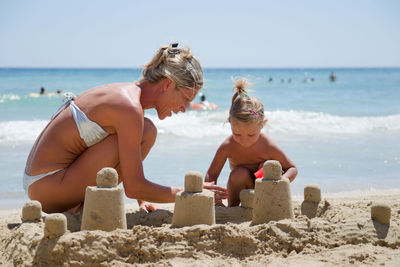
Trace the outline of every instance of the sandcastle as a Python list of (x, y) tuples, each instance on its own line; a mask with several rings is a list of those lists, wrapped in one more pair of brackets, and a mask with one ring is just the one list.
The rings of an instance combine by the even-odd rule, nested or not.
[(67, 232), (67, 219), (65, 215), (61, 213), (53, 213), (55, 214), (50, 214), (45, 217), (44, 237), (51, 239), (53, 239), (61, 236)]
[(40, 202), (35, 200), (30, 200), (32, 201), (27, 201), (24, 205), (22, 211), (22, 216), (21, 218), (22, 222), (32, 222), (30, 221), (36, 222), (41, 220), (41, 215), (42, 207)]
[(118, 175), (115, 169), (106, 167), (99, 171), (96, 178), (97, 186), (88, 186), (86, 189), (85, 199), (81, 226), (81, 230), (95, 230), (112, 231), (118, 228), (123, 229), (127, 229), (127, 224), (125, 212), (124, 197), (123, 189), (117, 187), (118, 183)]
[(244, 189), (240, 191), (240, 197), (241, 205), (243, 208), (247, 208), (251, 209), (253, 208), (254, 200), (254, 189)]
[(252, 223), (255, 224), (266, 223), (270, 221), (276, 221), (284, 219), (293, 219), (294, 215), (291, 198), (290, 183), (288, 179), (282, 177), (282, 168), (279, 162), (275, 160), (269, 160), (265, 162), (263, 167), (264, 175), (264, 179), (256, 179), (255, 184), (253, 212)]
[(375, 202), (377, 203), (373, 203), (371, 207), (371, 217), (379, 222), (383, 224), (390, 224), (391, 213), (391, 209), (390, 206), (384, 203), (380, 202)]
[(321, 200), (321, 190), (319, 186), (315, 184), (309, 184), (311, 185), (307, 185), (304, 189), (304, 200), (301, 205), (301, 213), (311, 219), (312, 218), (316, 217), (319, 205), (319, 203)]
[(176, 195), (174, 211), (172, 221), (172, 225), (177, 227), (190, 226), (200, 224), (205, 224), (210, 225), (215, 224), (214, 192), (204, 189), (203, 191), (203, 182), (202, 173), (195, 171), (189, 171), (185, 176), (185, 189)]

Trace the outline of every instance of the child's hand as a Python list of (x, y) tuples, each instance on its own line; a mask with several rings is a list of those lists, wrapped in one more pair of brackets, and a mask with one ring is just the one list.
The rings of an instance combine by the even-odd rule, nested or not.
[(147, 201), (138, 200), (139, 208), (141, 210), (143, 210), (147, 212), (151, 212), (157, 210), (158, 208), (154, 203), (146, 202)]
[(216, 185), (214, 181), (210, 182), (204, 182), (203, 187), (205, 189), (207, 189), (213, 192), (214, 192), (215, 198), (216, 203), (222, 202), (222, 199), (226, 199), (227, 197), (227, 189), (223, 187)]

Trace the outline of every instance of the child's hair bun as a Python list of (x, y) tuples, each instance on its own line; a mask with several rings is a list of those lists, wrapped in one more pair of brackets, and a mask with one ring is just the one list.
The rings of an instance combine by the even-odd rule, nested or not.
[(235, 85), (233, 88), (234, 96), (233, 94), (232, 103), (233, 103), (237, 97), (248, 96), (247, 91), (247, 87), (251, 86), (253, 84), (246, 78), (241, 78), (237, 80), (236, 81), (233, 77), (232, 80), (233, 81)]
[(233, 89), (234, 94), (232, 98), (232, 104), (230, 110), (228, 121), (230, 122), (234, 119), (241, 122), (252, 122), (263, 123), (264, 119), (264, 108), (261, 102), (256, 98), (248, 95), (248, 88), (253, 84), (246, 78), (241, 78), (237, 80), (231, 78), (235, 85)]

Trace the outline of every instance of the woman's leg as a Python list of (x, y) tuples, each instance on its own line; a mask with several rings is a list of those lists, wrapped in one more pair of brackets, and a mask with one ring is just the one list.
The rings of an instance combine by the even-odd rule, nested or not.
[[(49, 176), (47, 176), (33, 183), (29, 188), (29, 197), (33, 200), (38, 200), (42, 205), (43, 211), (48, 213), (57, 212), (63, 212), (81, 204), (84, 200), (85, 192), (87, 186), (92, 186), (96, 185), (96, 176), (98, 171), (105, 167), (113, 167), (118, 171), (120, 178), (119, 183), (124, 179), (120, 175), (118, 147), (117, 135), (110, 135), (100, 142), (85, 150), (69, 167)], [(157, 130), (153, 124), (149, 119), (145, 118), (143, 137), (141, 145), (142, 159), (145, 159), (153, 145), (157, 134)]]
[(227, 187), (228, 193), (228, 205), (229, 207), (234, 206), (238, 206), (240, 203), (240, 191), (243, 189), (249, 189), (254, 188), (254, 176), (252, 172), (248, 169), (244, 167), (238, 167), (234, 168), (230, 174)]

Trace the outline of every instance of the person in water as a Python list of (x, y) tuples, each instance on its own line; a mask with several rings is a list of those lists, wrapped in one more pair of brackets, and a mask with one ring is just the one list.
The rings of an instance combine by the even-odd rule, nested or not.
[[(160, 48), (153, 58), (143, 69), (141, 79), (135, 82), (108, 84), (89, 89), (76, 97), (67, 93), (67, 101), (52, 118), (36, 140), (27, 159), (23, 180), (24, 187), (30, 199), (37, 200), (41, 203), (44, 212), (50, 213), (67, 211), (73, 213), (82, 210), (86, 187), (96, 185), (96, 173), (104, 167), (114, 167), (119, 175), (119, 183), (122, 182), (127, 197), (137, 199), (141, 208), (150, 211), (157, 207), (150, 202), (173, 202), (177, 193), (183, 189), (158, 185), (145, 178), (142, 164), (156, 140), (157, 130), (152, 121), (144, 116), (144, 109), (155, 109), (160, 120), (164, 119), (180, 112), (186, 112), (185, 108), (194, 98), (203, 85), (203, 73), (199, 62), (192, 54), (190, 48), (178, 48), (178, 43)], [(211, 183), (205, 183), (204, 187), (214, 191), (217, 201), (226, 197), (226, 189)]]
[(335, 72), (331, 72), (330, 79), (331, 82), (335, 82), (336, 78), (335, 74), (333, 73)]
[(218, 107), (217, 105), (206, 100), (206, 98), (204, 94), (200, 93), (201, 94), (200, 98), (200, 102), (198, 103), (190, 103), (190, 108), (196, 110), (214, 110), (218, 109)]
[[(231, 125), (232, 135), (225, 139), (219, 147), (213, 159), (205, 177), (205, 181), (209, 183), (212, 182), (216, 183), (222, 169), (226, 161), (229, 161), (231, 171), (227, 185), (228, 195), (228, 206), (236, 206), (240, 204), (240, 191), (243, 189), (249, 189), (254, 188), (256, 178), (263, 178), (263, 165), (266, 160), (278, 160), (282, 166), (283, 177), (287, 178), (292, 182), (295, 178), (298, 172), (297, 168), (290, 158), (286, 155), (272, 139), (265, 134), (261, 132), (267, 121), (264, 117), (264, 109), (262, 104), (257, 98), (249, 96), (245, 85), (249, 84), (247, 80), (243, 78), (235, 82), (234, 93), (230, 110), (228, 120)], [(223, 205), (221, 199), (216, 200), (216, 205)]]

